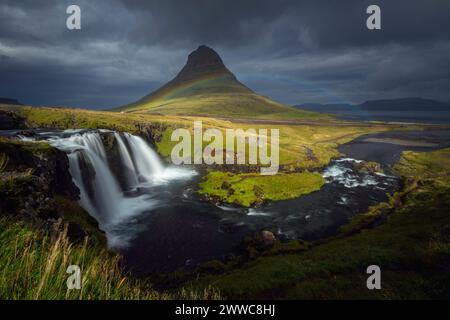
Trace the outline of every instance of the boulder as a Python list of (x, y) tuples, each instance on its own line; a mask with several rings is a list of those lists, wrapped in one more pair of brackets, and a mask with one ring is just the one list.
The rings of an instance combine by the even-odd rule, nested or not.
[(370, 162), (361, 161), (363, 162), (356, 163), (356, 161), (353, 165), (353, 169), (357, 171), (363, 172), (374, 173), (383, 173), (383, 170), (380, 164), (376, 162), (368, 161)]
[(270, 247), (274, 245), (276, 241), (276, 237), (275, 236), (272, 232), (267, 230), (263, 230), (260, 234), (261, 238), (261, 244), (262, 244), (266, 247)]

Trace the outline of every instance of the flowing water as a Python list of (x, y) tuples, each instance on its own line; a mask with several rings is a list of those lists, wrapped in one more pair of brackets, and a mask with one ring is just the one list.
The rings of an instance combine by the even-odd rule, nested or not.
[(50, 137), (48, 140), (51, 145), (67, 153), (69, 160), (71, 174), (75, 183), (80, 190), (81, 205), (99, 222), (101, 229), (106, 232), (109, 246), (113, 248), (120, 248), (128, 246), (128, 241), (133, 237), (132, 233), (124, 232), (122, 226), (127, 225), (127, 221), (138, 215), (156, 210), (161, 204), (160, 200), (155, 197), (154, 193), (144, 191), (167, 183), (171, 180), (186, 179), (195, 174), (194, 170), (181, 170), (177, 168), (166, 168), (158, 156), (142, 138), (126, 133), (113, 132), (114, 138), (118, 148), (120, 157), (120, 173), (126, 178), (126, 184), (122, 187), (117, 178), (118, 173), (113, 171), (110, 165), (100, 133), (95, 131), (78, 133), (68, 136)]
[[(318, 191), (295, 199), (269, 203), (257, 208), (246, 209), (203, 202), (194, 191), (201, 177), (194, 169), (166, 166), (154, 151), (142, 138), (125, 133), (98, 131), (74, 130), (59, 132), (50, 132), (39, 130), (37, 138), (48, 140), (50, 144), (67, 153), (73, 180), (80, 190), (81, 204), (98, 222), (107, 235), (109, 246), (123, 253), (126, 267), (143, 274), (153, 271), (169, 271), (181, 266), (193, 266), (204, 261), (223, 257), (234, 250), (244, 236), (263, 229), (273, 230), (281, 239), (300, 238), (310, 240), (333, 235), (350, 218), (367, 210), (368, 206), (387, 200), (387, 195), (398, 188), (398, 178), (390, 173), (391, 157), (394, 152), (396, 157), (408, 146), (395, 146), (395, 151), (391, 144), (367, 142), (368, 136), (342, 146), (341, 151), (351, 157), (334, 160), (321, 172), (327, 183)], [(386, 174), (361, 172), (352, 168), (358, 159), (379, 160), (384, 166)], [(119, 161), (112, 161), (101, 137), (105, 134), (113, 134), (117, 152), (114, 156)], [(382, 134), (374, 137), (390, 137)], [(444, 134), (444, 146), (447, 141)]]

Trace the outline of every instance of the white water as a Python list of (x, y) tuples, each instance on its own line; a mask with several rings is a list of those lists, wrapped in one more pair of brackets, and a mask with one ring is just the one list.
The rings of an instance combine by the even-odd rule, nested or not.
[(270, 216), (273, 214), (266, 212), (262, 211), (252, 208), (250, 208), (247, 214), (249, 216)]
[(121, 225), (126, 223), (132, 217), (153, 210), (161, 205), (161, 201), (154, 199), (151, 194), (143, 194), (125, 195), (126, 190), (135, 190), (142, 186), (156, 186), (174, 179), (185, 179), (191, 177), (196, 171), (177, 168), (165, 168), (158, 156), (142, 138), (128, 134), (114, 133), (120, 157), (120, 168), (126, 180), (125, 188), (121, 187), (115, 173), (111, 170), (101, 137), (98, 132), (87, 132), (85, 133), (77, 133), (67, 138), (53, 138), (49, 140), (50, 144), (68, 154), (71, 174), (74, 182), (80, 190), (80, 204), (99, 222), (100, 226), (106, 233), (110, 247), (126, 246), (129, 238), (117, 232)]
[[(359, 173), (348, 166), (346, 166), (346, 163), (360, 163), (363, 161), (350, 158), (343, 158), (341, 159), (335, 160), (335, 162), (327, 167), (322, 174), (328, 183), (336, 182), (341, 184), (348, 188), (372, 186), (377, 187), (380, 183), (384, 183), (376, 177), (395, 178), (393, 177), (378, 173)], [(347, 202), (342, 199), (342, 203), (344, 204)]]
[(135, 164), (136, 172), (140, 181), (147, 181), (152, 180), (154, 175), (162, 175), (164, 172), (164, 167), (161, 161), (158, 157), (155, 151), (153, 151), (143, 139), (139, 137), (124, 133), (124, 138), (128, 141)]
[(137, 185), (139, 182), (138, 178), (136, 174), (136, 169), (131, 157), (131, 156), (120, 134), (116, 132), (114, 135), (118, 145), (119, 153), (121, 157), (122, 162), (124, 166), (126, 176), (128, 185)]

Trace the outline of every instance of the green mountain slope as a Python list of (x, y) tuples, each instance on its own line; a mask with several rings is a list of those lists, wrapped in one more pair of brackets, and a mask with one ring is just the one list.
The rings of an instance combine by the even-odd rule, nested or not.
[(159, 89), (131, 104), (115, 109), (117, 111), (140, 113), (155, 113), (169, 115), (198, 115), (223, 117), (264, 118), (276, 119), (291, 118), (302, 118), (307, 119), (325, 117), (316, 113), (296, 109), (273, 101), (266, 97), (259, 95), (238, 81), (232, 72), (227, 69), (219, 55), (212, 49), (205, 46), (201, 46), (189, 55), (187, 63), (175, 78)]

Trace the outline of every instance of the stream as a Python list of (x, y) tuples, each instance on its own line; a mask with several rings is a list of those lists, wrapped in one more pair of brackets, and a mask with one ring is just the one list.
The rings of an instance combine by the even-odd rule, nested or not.
[[(234, 250), (244, 237), (260, 230), (272, 230), (281, 240), (296, 239), (313, 240), (333, 235), (352, 217), (367, 210), (369, 206), (387, 200), (387, 195), (399, 189), (399, 178), (392, 173), (391, 167), (398, 159), (403, 150), (427, 151), (450, 146), (450, 130), (418, 132), (390, 132), (363, 136), (339, 147), (339, 151), (346, 156), (331, 161), (321, 172), (327, 183), (319, 190), (295, 199), (268, 203), (260, 207), (247, 209), (224, 205), (216, 205), (202, 201), (194, 191), (201, 177), (193, 168), (166, 166), (156, 153), (142, 138), (125, 133), (120, 133), (103, 130), (80, 130), (50, 131), (40, 129), (34, 138), (18, 137), (24, 140), (46, 140), (55, 147), (67, 153), (69, 159), (71, 175), (81, 194), (80, 204), (98, 221), (101, 228), (106, 233), (109, 247), (123, 253), (125, 266), (138, 274), (153, 272), (168, 272), (184, 266), (191, 267), (210, 259), (221, 259)], [(117, 145), (119, 160), (113, 168), (101, 137), (102, 132), (112, 134)], [(380, 162), (385, 173), (366, 173), (353, 170), (353, 164), (362, 160)], [(0, 134), (14, 136), (17, 132), (1, 132)]]

